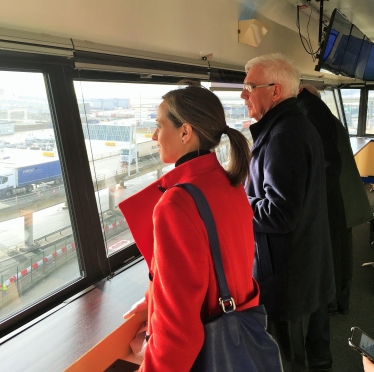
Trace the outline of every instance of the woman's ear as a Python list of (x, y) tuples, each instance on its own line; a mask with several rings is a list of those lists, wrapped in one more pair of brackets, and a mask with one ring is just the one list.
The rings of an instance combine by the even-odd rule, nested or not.
[(181, 127), (181, 139), (183, 143), (187, 143), (191, 141), (193, 134), (193, 130), (192, 126), (188, 123), (184, 123)]
[(180, 127), (181, 131), (181, 140), (185, 153), (198, 150), (199, 148), (199, 138), (197, 134), (189, 123), (185, 123)]

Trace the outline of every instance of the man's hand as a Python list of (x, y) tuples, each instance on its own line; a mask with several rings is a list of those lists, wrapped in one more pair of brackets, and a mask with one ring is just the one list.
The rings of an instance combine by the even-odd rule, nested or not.
[(367, 357), (363, 356), (363, 361), (364, 371), (367, 372), (374, 372), (374, 366), (373, 362), (370, 361)]

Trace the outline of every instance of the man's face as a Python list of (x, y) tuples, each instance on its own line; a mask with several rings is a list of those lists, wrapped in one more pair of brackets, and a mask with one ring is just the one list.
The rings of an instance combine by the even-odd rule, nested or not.
[[(275, 86), (271, 86), (267, 87), (261, 87), (253, 89), (251, 93), (247, 89), (243, 89), (241, 94), (241, 98), (245, 100), (245, 104), (247, 107), (249, 116), (254, 119), (258, 121), (264, 116), (266, 112), (270, 110), (275, 104), (273, 100)], [(252, 86), (256, 86), (270, 84), (275, 82), (265, 80), (264, 75), (263, 67), (259, 66), (253, 66), (248, 72), (246, 77), (244, 83)]]

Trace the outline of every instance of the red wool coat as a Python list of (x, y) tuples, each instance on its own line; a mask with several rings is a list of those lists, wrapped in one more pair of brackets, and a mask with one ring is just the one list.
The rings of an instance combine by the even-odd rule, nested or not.
[[(204, 334), (202, 319), (221, 312), (218, 302), (219, 296), (206, 230), (192, 198), (185, 190), (172, 186), (178, 183), (193, 183), (201, 189), (206, 197), (211, 208), (217, 228), (224, 268), (230, 292), (235, 301), (239, 311), (258, 305), (259, 293), (257, 284), (252, 277), (252, 268), (254, 256), (254, 239), (252, 225), (253, 212), (249, 204), (243, 186), (232, 187), (223, 169), (217, 160), (215, 152), (191, 160), (180, 165), (143, 190), (119, 204), (136, 242), (147, 262), (153, 277), (148, 293), (148, 323), (150, 336), (144, 359), (139, 371), (146, 372), (182, 372), (190, 370), (203, 344)], [(168, 190), (162, 194), (160, 188)]]

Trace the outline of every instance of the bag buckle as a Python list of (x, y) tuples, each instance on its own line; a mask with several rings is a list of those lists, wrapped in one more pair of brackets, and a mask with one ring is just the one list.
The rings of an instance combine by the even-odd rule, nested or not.
[(226, 300), (225, 302), (222, 298), (219, 298), (219, 303), (222, 309), (225, 313), (229, 313), (235, 311), (236, 307), (236, 305), (234, 300), (231, 296), (230, 300)]

